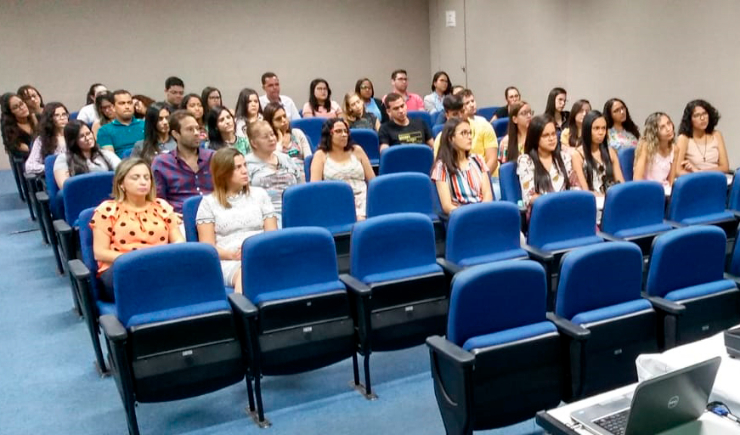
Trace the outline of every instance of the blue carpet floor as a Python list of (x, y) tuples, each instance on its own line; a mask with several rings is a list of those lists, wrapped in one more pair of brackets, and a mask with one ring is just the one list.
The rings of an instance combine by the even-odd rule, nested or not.
[[(0, 434), (51, 434), (102, 435), (127, 433), (125, 415), (113, 379), (98, 377), (93, 366), (93, 351), (84, 323), (73, 313), (68, 277), (56, 275), (51, 248), (43, 244), (36, 222), (31, 221), (26, 206), (19, 200), (10, 171), (0, 171), (0, 344)], [(371, 359), (374, 388), (379, 397), (377, 401), (368, 401), (348, 387), (352, 374), (350, 360), (311, 373), (282, 377), (267, 377), (263, 383), (263, 395), (267, 416), (274, 424), (268, 429), (259, 429), (244, 412), (247, 402), (245, 383), (197, 398), (161, 404), (141, 404), (137, 411), (142, 434), (177, 434), (200, 435), (262, 434), (266, 435), (303, 434), (375, 434), (431, 435), (445, 433), (433, 393), (428, 354), (424, 345), (406, 350), (374, 354)], [(541, 430), (531, 419), (517, 425), (483, 433), (500, 435), (541, 434)]]

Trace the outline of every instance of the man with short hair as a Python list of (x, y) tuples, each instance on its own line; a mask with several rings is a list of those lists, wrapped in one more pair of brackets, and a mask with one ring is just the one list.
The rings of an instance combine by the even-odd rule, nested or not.
[[(392, 93), (400, 94), (404, 99), (407, 109), (411, 111), (420, 111), (424, 110), (424, 106), (423, 99), (417, 94), (407, 92), (408, 84), (408, 76), (406, 70), (402, 69), (396, 69), (391, 75), (391, 81), (393, 89)], [(383, 102), (385, 102), (388, 95), (383, 97)]]
[(433, 143), (432, 133), (426, 123), (420, 119), (412, 119), (408, 118), (406, 104), (404, 96), (392, 92), (387, 95), (384, 104), (390, 119), (382, 124), (378, 133), (381, 153), (390, 146), (402, 144), (426, 144), (431, 147)]
[[(449, 94), (443, 100), (443, 104), (444, 110), (439, 115), (434, 123), (434, 125), (444, 124), (447, 120), (455, 118), (461, 118), (463, 110), (463, 101), (461, 95), (455, 95)], [(438, 143), (435, 138), (435, 156), (438, 148)]]
[(170, 107), (172, 112), (178, 109), (180, 105), (184, 95), (184, 90), (185, 86), (183, 80), (178, 77), (173, 76), (166, 78), (165, 85), (165, 100)]
[(468, 120), (471, 126), (472, 144), (471, 152), (480, 155), (484, 160), (492, 175), (496, 173), (498, 166), (498, 142), (491, 123), (483, 117), (476, 115), (477, 106), (473, 92), (469, 89), (465, 89), (461, 93), (463, 100), (463, 110), (462, 117)]
[(263, 108), (268, 104), (272, 102), (281, 104), (285, 110), (289, 120), (301, 119), (301, 116), (294, 102), (290, 97), (280, 94), (280, 83), (277, 75), (273, 72), (267, 72), (262, 75), (261, 79), (262, 87), (265, 92), (265, 95), (258, 97)]
[(136, 142), (144, 139), (144, 120), (134, 118), (134, 106), (131, 94), (125, 90), (117, 90), (113, 93), (114, 103), (115, 119), (111, 122), (100, 127), (97, 134), (97, 141), (101, 148), (115, 152), (118, 157), (123, 158), (128, 156), (124, 152), (131, 150)]
[(515, 86), (510, 86), (505, 89), (505, 95), (506, 105), (501, 107), (496, 110), (491, 120), (491, 123), (497, 119), (509, 117), (509, 111), (512, 105), (517, 102), (521, 100), (520, 92)]
[(177, 213), (182, 213), (182, 207), (185, 200), (196, 195), (204, 195), (213, 191), (212, 177), (209, 167), (214, 151), (200, 147), (200, 129), (196, 120), (191, 114), (184, 110), (177, 110), (170, 115), (169, 120), (170, 134), (178, 145), (172, 152), (159, 154), (154, 158), (152, 166), (157, 192), (157, 196), (167, 201)]

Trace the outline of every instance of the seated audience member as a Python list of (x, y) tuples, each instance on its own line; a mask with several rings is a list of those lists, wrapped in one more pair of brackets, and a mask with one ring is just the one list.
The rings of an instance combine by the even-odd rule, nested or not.
[(51, 102), (46, 105), (42, 113), (38, 126), (39, 134), (33, 142), (30, 154), (25, 164), (25, 172), (31, 174), (43, 174), (45, 170), (45, 159), (47, 156), (60, 154), (66, 152), (66, 146), (64, 138), (64, 128), (67, 124), (69, 119), (69, 115), (65, 106), (58, 102)]
[(628, 146), (633, 147), (637, 146), (640, 135), (638, 127), (633, 121), (626, 106), (623, 101), (617, 98), (612, 98), (605, 103), (603, 114), (607, 122), (608, 136), (608, 145), (618, 151), (623, 147)]
[[(420, 111), (424, 110), (424, 104), (422, 98), (418, 95), (413, 93), (407, 92), (408, 82), (407, 72), (402, 69), (394, 70), (391, 76), (392, 84), (392, 93), (398, 94), (402, 96), (409, 111)], [(387, 105), (387, 103), (387, 95), (383, 97), (383, 103)]]
[(674, 125), (669, 116), (661, 112), (656, 112), (647, 117), (642, 135), (638, 143), (635, 155), (634, 171), (633, 180), (648, 180), (660, 182), (665, 186), (672, 186), (677, 166), (674, 157), (675, 131)]
[(511, 161), (517, 161), (518, 157), (525, 153), (525, 145), (531, 120), (533, 119), (533, 112), (530, 105), (524, 101), (519, 101), (511, 105), (511, 110), (509, 114), (508, 133), (502, 140), (499, 149), (499, 159), (502, 164)]
[(272, 128), (277, 140), (276, 151), (288, 155), (299, 169), (301, 175), (301, 179), (306, 180), (309, 174), (304, 174), (304, 159), (312, 154), (312, 150), (309, 141), (303, 132), (297, 128), (292, 128), (283, 107), (277, 103), (269, 103), (265, 108), (263, 112), (264, 119)]
[(472, 134), (470, 124), (467, 119), (453, 119), (446, 122), (441, 134), (439, 151), (431, 173), (431, 178), (435, 182), (443, 212), (450, 215), (456, 208), (469, 204), (492, 201), (493, 197), (488, 168), (480, 156), (471, 152), (472, 144)]
[(285, 110), (289, 120), (301, 119), (301, 116), (294, 102), (290, 97), (280, 94), (280, 84), (279, 79), (274, 72), (267, 72), (262, 75), (261, 80), (262, 85), (265, 95), (261, 96), (259, 99), (261, 106), (264, 107), (271, 102), (281, 104)]
[(133, 95), (134, 113), (134, 117), (138, 119), (145, 119), (147, 109), (154, 103), (154, 100), (144, 95), (139, 94)]
[(206, 112), (210, 111), (213, 107), (223, 106), (222, 98), (220, 90), (214, 87), (209, 86), (204, 88), (201, 94), (201, 100), (205, 107)]
[(560, 140), (562, 150), (568, 150), (568, 152), (580, 145), (581, 133), (582, 126), (585, 115), (592, 110), (589, 100), (581, 99), (576, 101), (573, 105), (569, 115), (566, 128), (562, 130)]
[(367, 112), (360, 96), (355, 93), (350, 93), (345, 95), (343, 103), (344, 107), (343, 116), (350, 126), (351, 129), (356, 128), (372, 129), (376, 131), (380, 128), (380, 122), (376, 116), (373, 113)]
[(607, 144), (607, 133), (605, 117), (599, 111), (590, 111), (584, 118), (582, 130), (582, 144), (572, 152), (573, 167), (578, 179), (578, 184), (582, 189), (591, 191), (597, 196), (604, 196), (611, 185), (624, 182), (616, 151)]
[(266, 191), (259, 187), (249, 185), (249, 178), (244, 155), (231, 148), (223, 148), (216, 152), (211, 161), (211, 172), (213, 177), (214, 191), (202, 199), (197, 213), (196, 220), (199, 241), (213, 245), (218, 252), (224, 279), (224, 285), (234, 287), (236, 293), (242, 293), (241, 264), (241, 247), (244, 240), (256, 234), (277, 229), (276, 213)]
[(678, 176), (690, 173), (711, 170), (729, 172), (729, 163), (724, 140), (721, 131), (715, 130), (721, 115), (709, 102), (702, 100), (694, 100), (688, 103), (683, 113), (679, 129), (679, 135), (677, 143), (676, 168)]
[(491, 174), (496, 173), (498, 166), (498, 143), (496, 135), (491, 123), (486, 119), (480, 116), (476, 115), (477, 109), (476, 101), (473, 92), (469, 89), (465, 89), (461, 94), (463, 98), (463, 117), (469, 121), (470, 126), (472, 133), (472, 147), (471, 152), (480, 156), (483, 158)]
[(20, 87), (17, 91), (17, 95), (25, 102), (29, 109), (37, 118), (40, 117), (44, 107), (43, 99), (40, 93), (36, 88), (29, 84)]
[(372, 82), (367, 78), (362, 78), (357, 81), (355, 87), (355, 93), (361, 97), (365, 107), (365, 112), (374, 114), (381, 123), (388, 121), (388, 116), (384, 106), (382, 100), (374, 97), (374, 88)]
[(96, 96), (108, 90), (103, 84), (96, 83), (91, 85), (86, 96), (86, 105), (82, 107), (79, 111), (76, 119), (84, 122), (89, 125), (93, 125), (99, 119), (95, 104)]
[(96, 96), (95, 101), (95, 108), (97, 116), (97, 120), (92, 125), (91, 130), (97, 139), (98, 132), (101, 126), (108, 124), (114, 120), (116, 115), (113, 92), (103, 91)]
[(246, 129), (248, 124), (262, 119), (262, 115), (263, 109), (259, 100), (259, 96), (255, 90), (248, 88), (244, 88), (239, 93), (234, 114), (236, 119), (236, 131), (237, 135), (246, 138)]
[(524, 205), (528, 207), (540, 196), (548, 193), (569, 190), (576, 180), (572, 165), (570, 153), (561, 153), (557, 146), (557, 134), (554, 122), (549, 115), (541, 115), (533, 118), (530, 123), (524, 150), (524, 154), (520, 155), (517, 160), (517, 173), (519, 177)]
[(217, 106), (209, 110), (207, 117), (207, 128), (209, 139), (205, 147), (215, 151), (225, 147), (231, 147), (235, 148), (241, 153), (245, 155), (251, 152), (247, 139), (236, 135), (236, 127), (234, 117), (228, 108), (221, 106)]
[(30, 151), (30, 149), (37, 126), (37, 118), (29, 109), (25, 102), (16, 94), (7, 93), (0, 96), (0, 129), (4, 145), (7, 153), (12, 156), (17, 157), (27, 157)]
[(442, 71), (439, 71), (434, 74), (431, 87), (432, 93), (425, 96), (423, 100), (424, 104), (424, 110), (430, 113), (438, 112), (444, 110), (443, 104), (443, 100), (446, 95), (450, 95), (452, 90), (452, 84), (446, 72)]
[[(461, 95), (449, 95), (444, 98), (443, 104), (444, 108), (444, 122), (454, 119), (464, 119), (464, 104)], [(435, 158), (437, 155), (439, 150), (440, 142), (442, 135), (441, 130), (435, 138), (433, 146)]]
[(185, 110), (195, 118), (199, 127), (199, 135), (202, 143), (205, 143), (208, 139), (208, 133), (205, 125), (204, 114), (204, 107), (200, 97), (196, 94), (188, 94), (183, 98), (179, 110)]
[(343, 110), (336, 101), (331, 100), (331, 90), (326, 80), (319, 78), (313, 80), (310, 84), (309, 101), (304, 104), (302, 115), (305, 118), (311, 117), (332, 118), (341, 116)]
[(176, 147), (176, 141), (170, 136), (168, 119), (170, 115), (169, 105), (165, 103), (153, 103), (147, 110), (145, 120), (144, 139), (136, 143), (130, 157), (139, 157), (151, 164), (154, 158), (161, 153), (173, 151)]
[(452, 95), (457, 95), (464, 91), (465, 87), (460, 85), (454, 85), (452, 89)]
[(179, 77), (171, 76), (166, 79), (165, 84), (165, 101), (170, 107), (170, 111), (173, 112), (179, 108), (183, 98), (185, 86), (183, 81)]
[(102, 126), (98, 132), (97, 139), (101, 147), (113, 151), (120, 157), (124, 155), (123, 153), (133, 148), (136, 142), (143, 139), (144, 135), (144, 121), (133, 117), (133, 100), (131, 95), (128, 91), (122, 90), (117, 90), (113, 94), (115, 104), (114, 105), (116, 117), (112, 122)]
[(252, 152), (245, 157), (251, 186), (256, 186), (265, 190), (271, 199), (276, 215), (278, 227), (281, 227), (282, 203), (283, 192), (290, 187), (304, 181), (299, 167), (287, 154), (277, 151), (277, 138), (271, 125), (266, 121), (258, 121), (249, 125), (247, 130)]
[(85, 173), (113, 171), (121, 161), (113, 152), (99, 147), (89, 127), (81, 121), (71, 120), (64, 128), (64, 139), (67, 146), (67, 153), (62, 153), (56, 158), (53, 168), (54, 177), (59, 189), (63, 189), (64, 182), (71, 177)]
[(90, 223), (93, 234), (93, 254), (98, 263), (98, 277), (102, 281), (108, 301), (114, 299), (113, 271), (115, 267), (115, 260), (122, 255), (137, 250), (170, 243), (178, 243), (186, 241), (179, 230), (179, 221), (172, 208), (165, 200), (157, 199), (151, 169), (145, 160), (137, 158), (131, 158), (123, 161), (116, 169), (113, 184), (113, 199), (102, 202), (96, 209)]
[(387, 110), (389, 116), (389, 120), (382, 124), (378, 133), (381, 152), (390, 146), (402, 144), (426, 144), (433, 147), (433, 140), (430, 129), (424, 121), (418, 118), (412, 119), (407, 117), (407, 107), (403, 96), (396, 93), (391, 93), (386, 96), (384, 104)]
[(490, 119), (491, 123), (497, 119), (504, 118), (508, 117), (511, 110), (513, 104), (519, 102), (521, 98), (519, 90), (515, 86), (510, 86), (505, 89), (505, 96), (506, 104), (496, 110), (491, 120)]
[(545, 114), (550, 115), (554, 119), (558, 136), (558, 144), (561, 144), (560, 135), (569, 116), (569, 112), (565, 111), (565, 106), (567, 102), (567, 94), (566, 90), (560, 87), (555, 87), (549, 93), (546, 105)]
[(190, 113), (184, 110), (179, 110), (172, 113), (168, 120), (171, 135), (175, 140), (177, 144), (176, 148), (170, 152), (157, 155), (154, 159), (152, 165), (158, 197), (167, 200), (177, 213), (181, 213), (183, 202), (192, 196), (209, 194), (213, 189), (212, 180), (209, 165), (214, 151), (200, 147), (200, 129), (196, 120)]
[(361, 147), (352, 143), (349, 136), (349, 128), (345, 120), (338, 118), (327, 120), (322, 129), (321, 140), (312, 161), (310, 179), (311, 181), (336, 180), (347, 182), (351, 187), (354, 194), (356, 215), (358, 220), (364, 220), (366, 216), (367, 183), (375, 177), (372, 167), (367, 156)]

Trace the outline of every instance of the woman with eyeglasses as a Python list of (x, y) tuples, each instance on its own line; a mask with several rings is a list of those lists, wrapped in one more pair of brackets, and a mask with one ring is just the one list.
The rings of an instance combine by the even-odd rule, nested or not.
[(441, 133), (439, 150), (431, 174), (431, 179), (435, 182), (441, 205), (444, 213), (449, 214), (459, 207), (469, 204), (492, 201), (493, 197), (488, 167), (480, 156), (471, 152), (472, 144), (472, 134), (469, 120), (454, 118), (446, 122)]
[(451, 94), (452, 90), (452, 85), (447, 73), (443, 71), (439, 71), (434, 74), (431, 86), (432, 92), (424, 97), (424, 110), (430, 113), (440, 112), (444, 111), (443, 102), (444, 97)]
[(82, 174), (96, 172), (113, 171), (122, 160), (112, 151), (102, 150), (98, 145), (93, 134), (86, 124), (80, 121), (74, 120), (68, 122), (64, 129), (64, 138), (67, 145), (67, 152), (59, 155), (55, 161), (53, 169), (54, 177), (58, 187), (62, 189), (65, 182), (71, 177)]
[(354, 194), (356, 215), (358, 220), (364, 220), (366, 216), (367, 183), (375, 177), (372, 167), (367, 156), (361, 147), (352, 143), (349, 136), (349, 127), (346, 121), (340, 118), (333, 118), (325, 122), (322, 128), (321, 137), (318, 148), (312, 159), (310, 181), (335, 180), (346, 182), (351, 186)]
[(365, 106), (365, 111), (374, 115), (383, 123), (388, 121), (388, 115), (381, 99), (374, 97), (374, 88), (372, 82), (367, 78), (362, 78), (357, 81), (355, 87), (355, 93), (360, 96)]
[(676, 162), (674, 158), (675, 130), (673, 122), (667, 114), (660, 112), (656, 112), (647, 117), (642, 137), (639, 141), (636, 151), (633, 180), (648, 180), (660, 182), (665, 186), (671, 186), (674, 180), (676, 168)]
[(22, 86), (17, 90), (17, 94), (21, 97), (28, 107), (30, 111), (39, 118), (44, 108), (44, 104), (43, 99), (40, 93), (34, 86), (28, 84)]
[(205, 103), (205, 112), (207, 112), (214, 108), (222, 105), (222, 98), (220, 90), (214, 87), (208, 86), (203, 89), (201, 96), (201, 100), (204, 105)]
[(583, 121), (586, 114), (591, 111), (591, 106), (589, 100), (581, 99), (574, 103), (570, 112), (567, 123), (567, 127), (563, 129), (560, 138), (561, 149), (566, 149), (569, 151), (580, 145), (581, 133)]
[(113, 92), (105, 91), (98, 94), (95, 98), (95, 108), (99, 118), (92, 124), (92, 132), (97, 138), (97, 133), (100, 127), (111, 122), (115, 119), (115, 113)]
[(331, 99), (332, 93), (327, 81), (318, 77), (310, 83), (310, 88), (309, 101), (303, 106), (302, 117), (307, 118), (311, 117), (332, 118), (337, 117), (342, 115), (342, 108), (337, 102)]
[(589, 190), (597, 196), (604, 196), (608, 188), (615, 184), (624, 182), (616, 151), (607, 145), (607, 130), (605, 117), (599, 111), (592, 111), (584, 116), (582, 131), (582, 144), (571, 154), (573, 167), (578, 179), (579, 186), (585, 190)]
[(530, 207), (538, 197), (547, 193), (569, 190), (575, 182), (575, 178), (570, 153), (560, 153), (557, 146), (557, 135), (554, 120), (547, 114), (534, 117), (529, 125), (524, 151), (526, 152), (517, 158), (517, 173), (519, 177), (522, 193), (522, 199), (525, 206)]
[(608, 136), (608, 145), (618, 151), (624, 147), (636, 147), (640, 137), (640, 133), (637, 125), (633, 122), (628, 109), (623, 101), (617, 98), (612, 98), (605, 103), (603, 114), (607, 122)]
[(526, 101), (519, 101), (512, 104), (508, 114), (509, 118), (508, 133), (502, 140), (499, 146), (499, 160), (501, 164), (511, 161), (516, 161), (519, 155), (523, 153), (528, 130), (533, 114), (531, 107)]
[(44, 172), (45, 168), (45, 158), (51, 155), (57, 155), (66, 151), (66, 146), (64, 135), (64, 127), (67, 125), (69, 116), (67, 109), (62, 103), (56, 102), (50, 102), (44, 108), (39, 123), (39, 134), (34, 141), (31, 150), (30, 154), (25, 164), (25, 172), (31, 174), (40, 174)]
[(304, 162), (307, 157), (313, 154), (308, 139), (300, 129), (291, 127), (286, 111), (280, 103), (268, 103), (265, 107), (263, 113), (264, 121), (271, 125), (277, 140), (276, 150), (289, 156), (299, 169), (301, 176), (301, 180), (306, 180), (310, 174), (304, 174)]
[(729, 172), (729, 163), (725, 143), (722, 135), (716, 128), (720, 115), (716, 108), (704, 100), (693, 100), (686, 105), (679, 128), (676, 159), (677, 163), (676, 171), (678, 176), (690, 173), (711, 170), (717, 170), (723, 172)]
[(19, 157), (24, 157), (28, 156), (37, 124), (36, 116), (31, 112), (26, 104), (19, 95), (11, 93), (5, 93), (0, 98), (0, 131), (6, 151), (9, 155)]

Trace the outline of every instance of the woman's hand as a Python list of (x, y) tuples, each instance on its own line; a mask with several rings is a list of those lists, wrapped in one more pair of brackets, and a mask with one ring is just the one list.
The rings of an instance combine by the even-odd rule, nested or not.
[(231, 252), (231, 260), (238, 261), (242, 260), (241, 259), (241, 248)]
[(681, 163), (684, 170), (688, 172), (695, 172), (696, 170), (693, 165), (692, 165), (688, 159), (686, 159)]

